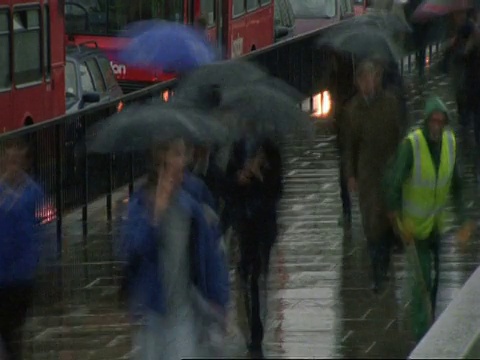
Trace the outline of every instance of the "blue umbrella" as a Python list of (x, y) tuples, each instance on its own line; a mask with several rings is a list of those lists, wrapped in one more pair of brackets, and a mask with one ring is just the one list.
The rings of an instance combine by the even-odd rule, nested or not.
[(158, 70), (159, 69), (177, 72), (185, 72), (203, 65), (211, 63), (217, 60), (218, 56), (215, 50), (204, 35), (192, 27), (177, 23), (162, 21), (143, 21), (132, 25), (121, 35), (132, 38), (131, 42), (120, 52), (119, 59), (127, 65)]

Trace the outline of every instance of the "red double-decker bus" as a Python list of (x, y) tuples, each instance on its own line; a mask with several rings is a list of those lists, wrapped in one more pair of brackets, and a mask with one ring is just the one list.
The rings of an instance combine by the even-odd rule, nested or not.
[(130, 39), (121, 37), (122, 31), (129, 24), (139, 20), (161, 19), (189, 24), (193, 24), (201, 17), (206, 24), (206, 36), (222, 50), (226, 58), (234, 58), (274, 43), (274, 0), (66, 0), (66, 26), (67, 40), (77, 44), (95, 41), (99, 48), (105, 51), (111, 62), (112, 68), (125, 91), (131, 91), (159, 81), (163, 81), (173, 78), (173, 74), (164, 73), (161, 68), (154, 71), (147, 71), (122, 64), (117, 61), (117, 53)]
[(65, 60), (63, 3), (58, 0), (0, 0), (0, 108), (2, 112), (0, 119), (0, 132), (10, 131), (20, 127), (56, 117), (65, 114), (65, 89), (64, 66)]

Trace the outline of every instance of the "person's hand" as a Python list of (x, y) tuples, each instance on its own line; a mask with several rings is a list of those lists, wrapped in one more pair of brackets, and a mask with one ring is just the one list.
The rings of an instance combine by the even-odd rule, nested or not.
[(251, 180), (250, 177), (250, 172), (244, 169), (244, 170), (239, 171), (237, 177), (238, 183), (243, 186), (249, 184)]
[(470, 239), (472, 234), (475, 229), (476, 225), (473, 221), (466, 221), (461, 227), (458, 231), (456, 235), (456, 238), (459, 243), (462, 247), (465, 247)]
[(348, 180), (348, 188), (351, 193), (355, 193), (357, 190), (357, 183), (355, 178), (354, 177), (350, 177)]
[(155, 197), (155, 205), (154, 218), (154, 222), (156, 222), (159, 216), (166, 210), (169, 205), (170, 201), (173, 191), (174, 186), (174, 182), (172, 177), (165, 174), (159, 175), (157, 186)]
[(397, 214), (394, 215), (392, 214), (394, 217), (394, 222), (397, 229), (401, 238), (405, 245), (406, 246), (408, 246), (414, 243), (413, 226), (410, 222), (406, 221), (401, 221)]

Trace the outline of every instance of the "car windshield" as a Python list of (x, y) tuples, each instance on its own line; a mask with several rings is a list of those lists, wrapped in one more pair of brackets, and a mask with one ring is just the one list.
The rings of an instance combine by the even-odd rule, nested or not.
[(138, 21), (154, 19), (160, 19), (172, 21), (183, 22), (184, 0), (66, 0), (65, 5), (65, 16), (67, 32), (72, 34), (79, 33), (102, 34), (114, 34), (124, 29), (128, 25)]
[(66, 108), (69, 109), (73, 107), (77, 103), (78, 99), (78, 83), (74, 63), (68, 60), (65, 65), (65, 88), (66, 104)]
[(73, 62), (67, 61), (65, 67), (65, 89), (66, 97), (78, 97), (78, 86), (76, 74), (75, 69)]
[(332, 18), (336, 16), (336, 2), (339, 0), (290, 0), (294, 13), (296, 18)]

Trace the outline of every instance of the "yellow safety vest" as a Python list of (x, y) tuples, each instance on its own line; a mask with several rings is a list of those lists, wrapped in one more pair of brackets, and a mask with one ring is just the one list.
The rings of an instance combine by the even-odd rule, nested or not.
[(410, 178), (403, 184), (402, 222), (409, 227), (415, 239), (422, 240), (427, 238), (431, 233), (436, 225), (441, 232), (444, 226), (445, 209), (448, 200), (456, 157), (456, 144), (455, 137), (452, 131), (446, 129), (443, 133), (440, 162), (438, 173), (436, 171), (427, 142), (421, 129), (417, 129), (408, 135), (413, 151), (413, 165)]

